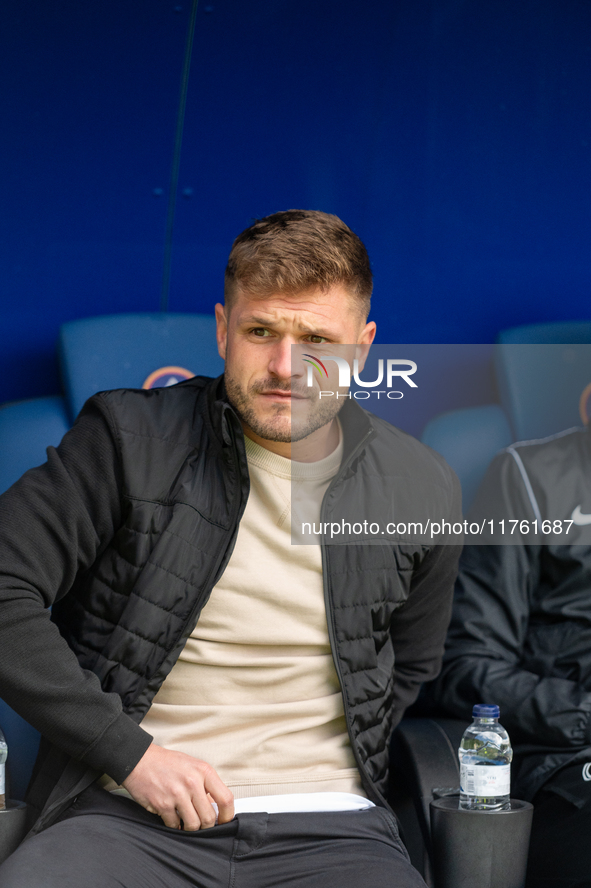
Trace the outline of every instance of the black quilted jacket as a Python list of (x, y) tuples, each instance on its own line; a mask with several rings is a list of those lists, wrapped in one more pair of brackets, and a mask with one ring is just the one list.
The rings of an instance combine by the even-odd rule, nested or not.
[[(44, 740), (28, 796), (32, 807), (43, 811), (35, 829), (48, 826), (76, 794), (104, 771), (122, 782), (142, 756), (152, 739), (139, 725), (157, 691), (174, 664), (231, 555), (250, 485), (241, 426), (225, 397), (223, 380), (194, 379), (176, 386), (149, 391), (119, 390), (93, 396), (60, 446), (48, 451), (48, 464), (29, 472), (0, 499), (0, 695), (43, 733)], [(385, 804), (389, 736), (422, 683), (438, 672), (448, 620), (458, 552), (455, 546), (377, 545), (362, 540), (348, 545), (323, 546), (324, 583), (330, 641), (342, 689), (350, 739), (367, 794), (379, 804)], [(454, 520), (459, 514), (458, 481), (441, 457), (349, 401), (341, 413), (345, 446), (343, 465), (324, 496), (323, 519), (327, 521), (344, 500), (362, 510), (386, 495), (393, 503), (417, 502), (433, 516)], [(53, 605), (51, 621), (46, 606)]]

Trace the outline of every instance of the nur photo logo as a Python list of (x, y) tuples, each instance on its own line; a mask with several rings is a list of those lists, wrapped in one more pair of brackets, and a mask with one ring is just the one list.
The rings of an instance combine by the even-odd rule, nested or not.
[[(377, 363), (377, 377), (372, 380), (361, 379), (360, 375), (359, 358), (354, 358), (352, 369), (348, 360), (344, 357), (332, 355), (325, 355), (317, 356), (304, 353), (301, 358), (307, 365), (307, 376), (306, 383), (307, 387), (315, 387), (314, 370), (319, 375), (321, 383), (329, 379), (329, 373), (325, 363), (331, 361), (337, 364), (338, 372), (338, 389), (349, 389), (353, 380), (361, 389), (371, 389), (375, 391), (355, 391), (352, 396), (357, 399), (368, 399), (373, 393), (379, 398), (382, 393), (391, 399), (401, 399), (405, 393), (393, 389), (394, 384), (406, 383), (410, 388), (418, 388), (417, 383), (411, 378), (417, 370), (417, 363), (409, 359), (380, 358)], [(344, 393), (340, 392), (321, 390), (318, 398), (329, 397), (352, 397), (350, 392)], [(385, 383), (385, 389), (377, 388)]]

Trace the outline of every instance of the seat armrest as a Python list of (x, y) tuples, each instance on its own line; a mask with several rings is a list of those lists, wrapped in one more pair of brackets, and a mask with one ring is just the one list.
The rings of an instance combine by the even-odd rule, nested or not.
[[(434, 799), (434, 789), (459, 789), (459, 773), (458, 750), (460, 741), (467, 724), (454, 719), (436, 718), (405, 718), (394, 732), (391, 747), (391, 780), (394, 810), (398, 814), (397, 802), (400, 803), (400, 817), (407, 845), (417, 849), (422, 843), (422, 852), (415, 850), (413, 862), (429, 882), (430, 870), (429, 861), (432, 857), (429, 803)], [(410, 794), (416, 815), (411, 821), (401, 800)]]

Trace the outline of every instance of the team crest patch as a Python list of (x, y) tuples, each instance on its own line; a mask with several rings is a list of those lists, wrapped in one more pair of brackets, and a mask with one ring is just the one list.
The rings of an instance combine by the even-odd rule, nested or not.
[(194, 373), (184, 368), (176, 366), (165, 366), (154, 371), (148, 376), (142, 385), (142, 389), (151, 389), (171, 386), (183, 381), (194, 377)]

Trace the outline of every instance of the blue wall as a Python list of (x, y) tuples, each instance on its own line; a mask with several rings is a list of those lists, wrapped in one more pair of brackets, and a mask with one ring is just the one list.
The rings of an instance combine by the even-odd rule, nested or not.
[[(221, 294), (224, 264), (233, 237), (255, 217), (292, 206), (337, 212), (366, 241), (377, 280), (373, 314), (382, 342), (491, 342), (500, 328), (531, 321), (590, 317), (591, 151), (591, 4), (584, 0), (380, 0), (201, 0), (197, 17), (182, 154), (169, 307), (173, 311), (209, 311)], [(59, 391), (54, 345), (59, 324), (73, 318), (122, 311), (155, 311), (159, 305), (167, 195), (184, 46), (190, 11), (188, 0), (103, 0), (97, 5), (64, 0), (3, 0), (0, 30), (0, 111), (3, 135), (0, 150), (0, 401)]]

